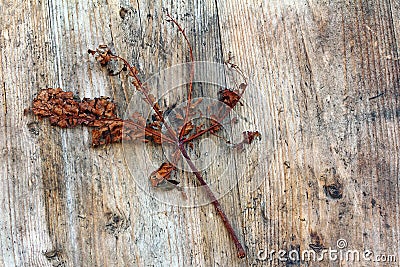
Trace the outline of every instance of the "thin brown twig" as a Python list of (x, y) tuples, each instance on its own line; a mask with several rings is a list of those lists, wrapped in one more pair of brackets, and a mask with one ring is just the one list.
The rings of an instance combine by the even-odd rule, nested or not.
[(208, 185), (203, 178), (199, 171), (191, 160), (185, 148), (183, 142), (178, 146), (181, 152), (184, 157), (195, 175), (201, 186), (203, 186), (205, 190), (207, 195), (211, 201), (211, 202), (217, 211), (218, 214), (221, 218), (224, 224), (224, 225), (233, 241), (237, 250), (237, 254), (239, 258), (243, 258), (247, 255), (233, 228), (231, 224), (223, 210), (218, 200)]
[(162, 140), (168, 141), (169, 143), (174, 144), (175, 142), (176, 141), (172, 139), (160, 132), (154, 130), (150, 128), (148, 128), (136, 123), (131, 120), (123, 120), (123, 123), (126, 124), (131, 124), (135, 126), (136, 127), (140, 128), (146, 132), (144, 133), (148, 133), (150, 134), (158, 137)]
[(189, 49), (189, 53), (191, 64), (190, 76), (188, 93), (187, 94), (188, 101), (186, 108), (183, 126), (179, 134), (179, 139), (182, 139), (187, 123), (188, 123), (190, 106), (192, 98), (193, 85), (194, 69), (194, 61), (193, 50), (191, 45), (184, 30), (176, 20), (169, 14), (168, 10), (166, 10), (166, 15), (172, 23), (174, 23), (182, 34), (187, 44)]
[(143, 88), (143, 84), (138, 77), (136, 73), (136, 70), (131, 66), (127, 60), (117, 55), (111, 55), (111, 58), (118, 59), (116, 60), (121, 60), (124, 64), (129, 70), (129, 72), (133, 77), (137, 83), (137, 90), (144, 94), (145, 100), (145, 102), (149, 104), (156, 114), (161, 121), (162, 122), (163, 122), (171, 136), (175, 141), (176, 143), (178, 140), (175, 131), (166, 123), (165, 122), (163, 115), (159, 109), (155, 106), (150, 97), (148, 93), (146, 88)]

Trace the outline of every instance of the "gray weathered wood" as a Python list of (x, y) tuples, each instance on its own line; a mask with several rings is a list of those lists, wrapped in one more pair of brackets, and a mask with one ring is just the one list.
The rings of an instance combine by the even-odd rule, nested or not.
[[(342, 266), (382, 266), (384, 263), (335, 261), (311, 262), (271, 262), (260, 260), (260, 250), (305, 250), (311, 247), (336, 249), (337, 239), (346, 239), (349, 249), (371, 249), (377, 254), (394, 254), (400, 262), (399, 181), (399, 70), (400, 2), (393, 0), (371, 1), (208, 1), (202, 2), (138, 1), (9, 1), (1, 1), (0, 68), (1, 73), (0, 122), (1, 157), (0, 166), (0, 266), (236, 266), (261, 265)], [(239, 184), (220, 200), (248, 253), (247, 259), (239, 260), (227, 233), (213, 207), (209, 205), (193, 208), (174, 206), (161, 202), (147, 194), (135, 180), (146, 181), (140, 174), (154, 170), (141, 161), (136, 170), (129, 169), (124, 158), (124, 147), (120, 144), (97, 148), (91, 148), (90, 132), (87, 128), (59, 129), (24, 112), (40, 88), (58, 87), (75, 92), (81, 97), (109, 96), (117, 103), (122, 114), (134, 93), (127, 77), (110, 77), (85, 51), (100, 44), (107, 44), (138, 68), (143, 80), (168, 67), (188, 61), (187, 47), (175, 27), (165, 21), (162, 8), (167, 8), (182, 25), (193, 45), (195, 60), (222, 62), (232, 52), (236, 62), (250, 78), (250, 85), (240, 112), (252, 119), (264, 137), (244, 154), (234, 154), (235, 161), (217, 185), (222, 188), (235, 180)], [(329, 185), (336, 185), (343, 198), (334, 198), (327, 193)], [(168, 104), (185, 99), (184, 91), (167, 97)], [(218, 168), (212, 168), (204, 175), (209, 181), (220, 175)], [(216, 92), (207, 89), (194, 92), (195, 96), (216, 96)], [(188, 173), (179, 176), (189, 184), (194, 178)], [(181, 196), (176, 190), (166, 193), (177, 199)], [(221, 160), (221, 169), (229, 167)]]

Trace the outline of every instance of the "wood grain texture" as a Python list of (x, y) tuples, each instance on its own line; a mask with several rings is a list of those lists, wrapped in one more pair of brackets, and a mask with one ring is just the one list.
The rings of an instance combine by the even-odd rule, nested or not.
[[(393, 0), (371, 1), (239, 1), (127, 1), (8, 1), (1, 1), (0, 68), (1, 75), (0, 120), (1, 159), (0, 164), (0, 266), (331, 266), (397, 266), (400, 260), (399, 173), (399, 91), (400, 3)], [(74, 92), (81, 97), (110, 96), (118, 105), (121, 116), (135, 92), (127, 77), (110, 77), (87, 53), (87, 49), (106, 44), (137, 67), (144, 80), (161, 70), (189, 60), (187, 47), (175, 27), (165, 21), (164, 7), (181, 23), (193, 45), (195, 60), (221, 62), (232, 52), (235, 61), (250, 78), (250, 88), (243, 98), (247, 105), (241, 109), (242, 115), (253, 119), (264, 138), (245, 154), (234, 154), (234, 165), (220, 162), (226, 179), (217, 182), (216, 191), (234, 181), (238, 184), (220, 200), (246, 248), (247, 258), (239, 260), (227, 233), (211, 204), (194, 208), (174, 206), (159, 201), (147, 193), (145, 173), (153, 169), (142, 161), (134, 171), (126, 163), (124, 148), (121, 144), (92, 149), (89, 129), (58, 129), (24, 112), (40, 88), (59, 87)], [(346, 239), (349, 249), (371, 249), (377, 254), (395, 254), (397, 263), (331, 261), (313, 262), (289, 260), (285, 262), (262, 260), (260, 251), (336, 248), (337, 239)], [(167, 105), (186, 99), (184, 91), (171, 93), (166, 99)], [(195, 96), (217, 96), (211, 89), (195, 87)], [(206, 170), (205, 179), (213, 179), (220, 175), (220, 168)], [(190, 173), (180, 173), (183, 183), (194, 183)]]

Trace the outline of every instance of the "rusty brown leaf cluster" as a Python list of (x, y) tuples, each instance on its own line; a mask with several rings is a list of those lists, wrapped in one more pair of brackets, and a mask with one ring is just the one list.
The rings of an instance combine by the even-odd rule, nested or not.
[(156, 121), (147, 124), (145, 119), (138, 113), (133, 114), (129, 120), (123, 120), (116, 115), (116, 105), (107, 98), (103, 97), (91, 99), (85, 98), (82, 101), (73, 96), (73, 92), (66, 92), (59, 88), (48, 88), (41, 90), (33, 101), (32, 106), (29, 110), (40, 118), (49, 118), (51, 125), (57, 126), (63, 128), (71, 128), (82, 125), (93, 127), (92, 134), (92, 145), (96, 146), (119, 142), (123, 140), (129, 141), (140, 140), (147, 142), (151, 141), (157, 144), (161, 144), (162, 136), (160, 123)]
[(48, 117), (51, 124), (64, 128), (71, 128), (82, 124), (88, 126), (100, 126), (103, 124), (102, 119), (104, 121), (117, 118), (115, 111), (116, 106), (106, 98), (101, 98), (89, 99), (85, 98), (81, 101), (76, 101), (72, 92), (66, 92), (59, 88), (48, 88), (40, 91), (37, 96), (33, 101), (32, 108), (30, 109), (33, 113), (41, 118)]

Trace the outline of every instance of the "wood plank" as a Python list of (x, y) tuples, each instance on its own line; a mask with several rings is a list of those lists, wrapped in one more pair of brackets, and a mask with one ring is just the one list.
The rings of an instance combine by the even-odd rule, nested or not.
[[(1, 75), (0, 122), (1, 157), (0, 166), (0, 266), (209, 266), (213, 265), (232, 266), (382, 266), (382, 263), (325, 261), (321, 262), (262, 260), (266, 253), (275, 250), (337, 249), (337, 240), (346, 239), (349, 249), (371, 249), (377, 254), (400, 254), (399, 197), (399, 66), (400, 6), (397, 1), (249, 1), (215, 1), (175, 3), (164, 1), (92, 1), (86, 2), (53, 0), (47, 2), (5, 1), (1, 4), (2, 14), (0, 66)], [(126, 76), (110, 77), (86, 51), (100, 44), (106, 44), (139, 68), (141, 79), (146, 80), (163, 70), (189, 60), (187, 47), (181, 35), (171, 23), (166, 22), (163, 8), (167, 8), (183, 27), (193, 47), (195, 60), (222, 63), (231, 51), (235, 61), (249, 78), (249, 85), (243, 99), (243, 106), (237, 108), (239, 123), (225, 133), (231, 138), (239, 138), (242, 130), (260, 130), (263, 138), (243, 153), (236, 153), (222, 146), (214, 165), (203, 172), (206, 180), (213, 183), (213, 190), (221, 196), (220, 201), (249, 254), (246, 259), (239, 260), (227, 232), (212, 205), (185, 208), (193, 198), (185, 202), (178, 191), (162, 192), (152, 189), (148, 183), (148, 175), (163, 161), (162, 150), (151, 146), (118, 144), (92, 149), (90, 130), (86, 128), (58, 129), (24, 112), (40, 88), (58, 87), (75, 92), (80, 97), (110, 96), (117, 104), (121, 117), (129, 106), (148, 112)], [(158, 80), (153, 91), (160, 97), (166, 93), (164, 106), (170, 106), (187, 98), (184, 87), (172, 89)], [(194, 97), (217, 97), (216, 86), (196, 84)], [(185, 185), (195, 185), (193, 174), (180, 172), (177, 178)], [(216, 138), (209, 138), (200, 152), (214, 151)], [(150, 152), (145, 162), (143, 151)]]

